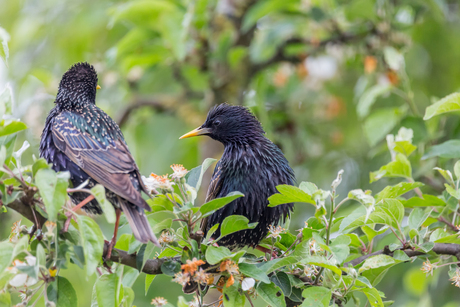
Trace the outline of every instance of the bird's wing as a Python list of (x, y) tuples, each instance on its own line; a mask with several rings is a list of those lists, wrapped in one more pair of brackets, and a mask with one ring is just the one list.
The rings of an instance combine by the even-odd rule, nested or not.
[(107, 130), (111, 128), (109, 123), (105, 120), (99, 120), (97, 125), (100, 133), (94, 136), (94, 129), (90, 129), (93, 133), (88, 133), (88, 125), (82, 117), (68, 112), (64, 112), (55, 118), (54, 123), (52, 128), (53, 140), (58, 149), (65, 153), (68, 157), (90, 176), (105, 187), (127, 200), (138, 206), (146, 209), (150, 209), (132, 181), (130, 173), (135, 172), (137, 179), (142, 188), (140, 175), (134, 160), (127, 147), (123, 139), (113, 134), (109, 137)]
[[(222, 169), (220, 162), (218, 162), (215, 168), (210, 184), (208, 188), (207, 194), (205, 202), (208, 202), (216, 198), (218, 198), (223, 186)], [(203, 232), (206, 233), (207, 228), (208, 220), (209, 217), (203, 218), (200, 227)]]

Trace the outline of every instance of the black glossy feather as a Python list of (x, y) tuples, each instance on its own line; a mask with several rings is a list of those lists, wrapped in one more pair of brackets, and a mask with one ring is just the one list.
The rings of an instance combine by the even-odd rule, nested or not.
[[(97, 77), (93, 67), (85, 63), (79, 63), (72, 67), (62, 78), (56, 100), (56, 105), (50, 112), (47, 118), (40, 145), (40, 156), (46, 159), (52, 166), (55, 171), (70, 171), (72, 185), (76, 187), (88, 180), (88, 189), (98, 183), (105, 187), (107, 199), (116, 207), (125, 211), (136, 238), (143, 243), (150, 241), (158, 243), (148, 223), (144, 210), (151, 210), (141, 194), (142, 190), (147, 193), (137, 166), (126, 144), (121, 131), (116, 123), (103, 111), (95, 105), (95, 94), (97, 83)], [(101, 214), (102, 210), (96, 200), (92, 200), (82, 208), (92, 213)], [(73, 203), (78, 204), (89, 195), (85, 193), (77, 192), (70, 195)]]
[[(274, 207), (268, 207), (268, 197), (277, 193), (276, 186), (283, 184), (293, 185), (295, 180), (293, 171), (280, 149), (267, 138), (259, 122), (246, 108), (238, 106), (231, 106), (224, 104), (218, 106), (209, 112), (206, 122), (199, 128), (207, 128), (211, 129), (209, 136), (223, 143), (225, 147), (222, 157), (217, 164), (213, 174), (211, 183), (208, 189), (207, 201), (224, 196), (233, 191), (240, 191), (246, 196), (236, 199), (204, 220), (201, 226), (205, 236), (210, 228), (217, 223), (221, 224), (225, 218), (231, 215), (242, 215), (248, 218), (251, 223), (258, 222), (257, 226), (251, 230), (240, 231), (222, 238), (217, 244), (231, 247), (256, 246), (267, 234), (269, 225), (276, 225), (287, 217), (293, 209), (293, 204), (287, 204)], [(217, 230), (213, 237), (219, 237), (221, 231)]]

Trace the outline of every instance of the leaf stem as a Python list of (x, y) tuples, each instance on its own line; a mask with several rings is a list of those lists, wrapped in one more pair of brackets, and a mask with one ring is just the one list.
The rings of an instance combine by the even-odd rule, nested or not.
[(390, 229), (396, 237), (402, 244), (403, 248), (405, 246), (405, 242), (402, 242), (404, 241), (400, 239), (400, 238), (393, 229), (392, 227), (389, 227)]
[(337, 206), (334, 210), (333, 213), (335, 214), (340, 206), (347, 201), (351, 199), (347, 197), (343, 199)]

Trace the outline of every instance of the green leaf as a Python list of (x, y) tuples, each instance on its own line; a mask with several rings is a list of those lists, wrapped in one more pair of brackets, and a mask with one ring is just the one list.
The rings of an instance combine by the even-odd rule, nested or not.
[(419, 245), (415, 245), (418, 247), (426, 253), (430, 252), (433, 248), (434, 246), (434, 242), (426, 242), (424, 243)]
[(365, 215), (357, 219), (344, 228), (342, 231), (348, 232), (356, 228), (364, 225), (377, 224), (383, 224), (397, 229), (401, 223), (404, 216), (404, 208), (400, 201), (395, 199), (384, 199), (378, 203), (375, 207), (375, 211), (371, 213), (367, 221)]
[(68, 185), (69, 173), (66, 172), (57, 174), (53, 170), (49, 169), (41, 169), (37, 172), (35, 180), (36, 184), (39, 189), (46, 209), (48, 214), (48, 219), (52, 221), (56, 221), (57, 219), (58, 212), (65, 203), (67, 195), (67, 189)]
[(15, 243), (14, 248), (13, 254), (13, 258), (20, 254), (21, 253), (28, 250), (29, 243), (29, 239), (28, 236), (23, 236)]
[(14, 248), (12, 244), (8, 242), (0, 242), (0, 274), (10, 265), (12, 261), (13, 253)]
[[(277, 286), (273, 283), (267, 284), (263, 283), (259, 283), (259, 284), (256, 289), (258, 294), (268, 305), (273, 306), (282, 307), (286, 307), (286, 303), (285, 300), (284, 295), (278, 286)], [(282, 294), (280, 295), (278, 297), (278, 294)]]
[(205, 241), (206, 242), (207, 242), (211, 239), (212, 235), (213, 235), (220, 225), (218, 222), (217, 224), (216, 224), (210, 228), (206, 236)]
[(156, 196), (147, 200), (147, 202), (152, 209), (152, 212), (167, 211), (173, 211), (174, 207), (173, 203), (164, 195), (156, 195)]
[(330, 270), (340, 276), (342, 275), (342, 271), (330, 260), (329, 260), (322, 256), (309, 256), (307, 257), (300, 262), (303, 264), (308, 264), (323, 267)]
[(444, 113), (458, 111), (460, 110), (460, 93), (453, 93), (443, 98), (432, 105), (426, 108), (425, 114), (423, 120), (427, 120), (433, 117)]
[(419, 207), (440, 206), (446, 206), (445, 202), (441, 199), (435, 196), (431, 195), (423, 194), (423, 198), (417, 197), (413, 197), (403, 202), (404, 206), (410, 208), (415, 207)]
[(209, 158), (205, 159), (201, 166), (199, 166), (195, 168), (188, 172), (186, 176), (185, 176), (187, 184), (191, 186), (197, 190), (198, 191), (201, 185), (202, 180), (203, 176), (206, 171), (216, 160), (217, 159), (215, 159)]
[(150, 241), (149, 241), (146, 246), (143, 257), (141, 269), (140, 267), (139, 271), (142, 272), (143, 267), (144, 267), (147, 260), (152, 258), (152, 255), (155, 248), (155, 245)]
[(416, 188), (423, 186), (423, 183), (417, 182), (412, 183), (406, 182), (402, 182), (398, 184), (393, 186), (389, 186), (385, 187), (382, 191), (375, 195), (376, 202), (378, 202), (383, 199), (386, 198), (396, 198)]
[(290, 280), (288, 276), (285, 272), (280, 271), (270, 276), (270, 281), (272, 282), (281, 289), (285, 296), (290, 296), (292, 292), (292, 289)]
[(161, 266), (161, 271), (165, 274), (169, 276), (173, 276), (181, 271), (181, 266), (180, 262), (172, 260), (167, 260), (169, 261), (165, 261)]
[(91, 188), (91, 191), (101, 207), (105, 217), (108, 223), (112, 224), (115, 223), (116, 218), (115, 211), (113, 206), (106, 198), (106, 192), (104, 186), (98, 184)]
[(411, 260), (409, 256), (407, 256), (407, 254), (401, 250), (396, 250), (395, 252), (394, 250), (393, 258), (397, 260), (404, 261), (409, 261)]
[[(118, 292), (118, 278), (117, 274), (107, 274), (99, 277), (96, 281), (94, 286), (96, 297), (95, 297), (98, 307), (109, 307), (118, 306), (117, 302)], [(94, 290), (93, 293), (94, 295)], [(94, 301), (94, 296), (93, 299)]]
[(460, 179), (460, 160), (456, 162), (454, 166), (454, 172), (457, 179), (457, 180)]
[(384, 177), (395, 177), (412, 178), (412, 172), (411, 165), (407, 157), (402, 154), (398, 153), (396, 156), (396, 160), (391, 162), (386, 165), (382, 166), (378, 171), (370, 173), (370, 183), (374, 182)]
[(359, 290), (362, 291), (367, 297), (369, 302), (372, 307), (384, 307), (384, 305), (380, 296), (379, 291), (376, 290), (378, 289), (372, 288), (366, 288)]
[(455, 185), (452, 174), (449, 170), (445, 170), (438, 167), (433, 168), (438, 171), (451, 186), (455, 186)]
[[(1, 41), (0, 50), (0, 58), (2, 58), (2, 59), (7, 67), (8, 67), (9, 50), (8, 46), (8, 42), (10, 38), (9, 34), (8, 33), (4, 28), (0, 27), (0, 43)], [(2, 116), (3, 118), (3, 113)]]
[(293, 265), (299, 263), (301, 259), (296, 258), (298, 257), (289, 256), (288, 257), (280, 258), (265, 262), (260, 268), (263, 271), (267, 274), (271, 273), (272, 272), (279, 268), (286, 266)]
[[(128, 254), (132, 254), (139, 251), (140, 247), (143, 245), (142, 242), (138, 241), (134, 236), (135, 235), (132, 235), (129, 242), (128, 253)], [(145, 247), (144, 250), (145, 252)], [(139, 256), (138, 254), (137, 256)]]
[(421, 208), (414, 208), (410, 214), (408, 219), (409, 229), (418, 229), (425, 221), (430, 215), (433, 209), (432, 208), (428, 208), (424, 210)]
[(349, 246), (351, 242), (351, 239), (346, 235), (341, 235), (333, 239), (331, 245), (329, 246), (336, 259), (338, 263), (341, 263), (346, 260), (349, 254), (350, 254), (350, 250)]
[(460, 158), (460, 140), (449, 140), (445, 142), (440, 144), (431, 146), (423, 156), (421, 159), (424, 160), (434, 157), (438, 157), (450, 159), (453, 158)]
[(148, 291), (152, 283), (156, 276), (157, 275), (154, 275), (146, 274), (145, 279), (145, 296), (147, 296)]
[(244, 294), (239, 291), (237, 282), (235, 282), (232, 286), (228, 287), (224, 286), (223, 289), (223, 296), (222, 300), (223, 300), (224, 307), (244, 307), (245, 305), (246, 298)]
[(311, 196), (301, 189), (294, 186), (288, 185), (279, 185), (276, 187), (280, 194), (274, 194), (268, 198), (269, 202), (269, 207), (274, 207), (283, 204), (297, 202), (316, 204), (314, 200), (313, 200)]
[(365, 233), (367, 237), (369, 242), (375, 237), (378, 235), (382, 234), (388, 230), (388, 226), (381, 227), (378, 231), (374, 230), (372, 226), (372, 228), (366, 225), (361, 227), (362, 231)]
[(228, 194), (225, 197), (214, 199), (207, 203), (203, 204), (200, 208), (200, 212), (201, 212), (203, 216), (202, 215), (203, 218), (210, 215), (231, 202), (236, 199), (244, 196), (245, 195), (240, 192), (236, 191)]
[(457, 199), (458, 201), (460, 198), (460, 190), (457, 190), (453, 188), (453, 187), (448, 184), (444, 184), (445, 187), (447, 192), (453, 197)]
[(17, 121), (13, 121), (8, 124), (4, 126), (0, 126), (0, 136), (10, 135), (11, 134), (16, 133), (23, 130), (27, 129), (27, 127), (23, 122)]
[(401, 117), (403, 112), (398, 108), (387, 108), (385, 109), (379, 109), (371, 113), (364, 123), (364, 131), (368, 141), (371, 146), (375, 145), (385, 137), (396, 125)]
[(59, 276), (57, 276), (55, 281), (49, 284), (47, 291), (47, 295), (49, 300), (55, 302), (56, 306), (77, 307), (78, 305), (78, 298), (75, 290), (70, 282), (66, 278)]
[(390, 92), (393, 86), (391, 84), (387, 84), (381, 85), (382, 84), (377, 84), (366, 90), (361, 96), (359, 100), (356, 108), (357, 113), (360, 118), (365, 118), (369, 113), (372, 106), (375, 102), (378, 97)]
[(36, 263), (42, 268), (46, 268), (46, 256), (45, 251), (42, 245), (40, 243), (37, 245), (36, 252)]
[(386, 255), (377, 255), (366, 259), (366, 260), (359, 270), (359, 272), (363, 276), (367, 278), (373, 286), (376, 286), (382, 279), (388, 270), (390, 268), (397, 264), (403, 262)]
[(241, 263), (238, 265), (240, 273), (244, 274), (246, 276), (250, 277), (268, 284), (269, 282), (270, 284), (270, 280), (264, 271), (263, 271), (258, 267), (254, 264), (245, 263)]
[(85, 253), (86, 266), (87, 276), (91, 275), (95, 273), (96, 268), (101, 261), (103, 252), (104, 238), (102, 233), (98, 225), (90, 218), (86, 216), (78, 215), (77, 217), (83, 249)]
[(304, 307), (328, 307), (331, 299), (332, 293), (330, 289), (324, 287), (318, 286), (314, 286), (312, 287), (306, 288), (302, 293), (302, 295), (305, 299), (301, 306)]
[(357, 201), (364, 205), (366, 208), (375, 206), (375, 198), (370, 195), (370, 191), (364, 191), (360, 189), (356, 189), (351, 191), (348, 194), (348, 198), (352, 199)]
[(165, 229), (167, 229), (171, 228), (172, 222), (172, 218), (166, 218), (161, 221), (158, 221), (154, 219), (155, 218), (151, 216), (153, 215), (149, 215), (148, 218), (149, 223), (152, 229), (153, 233), (157, 233)]
[(309, 195), (312, 195), (319, 190), (317, 186), (313, 183), (303, 181), (305, 182), (301, 182), (299, 186), (300, 189)]
[(256, 227), (257, 223), (253, 223), (249, 224), (249, 220), (245, 217), (241, 215), (234, 215), (226, 217), (222, 223), (220, 231), (221, 231), (221, 237), (223, 237), (232, 233), (246, 229), (252, 229)]
[[(297, 302), (299, 303), (303, 302), (302, 294), (302, 290), (299, 288), (294, 287), (293, 286), (291, 296), (290, 294), (289, 299), (293, 301), (293, 302)], [(292, 276), (291, 274), (290, 276)]]
[[(49, 168), (49, 166), (45, 159), (43, 158), (39, 158), (41, 159), (37, 159), (32, 166), (32, 169), (33, 177), (35, 177), (38, 170), (46, 168)], [(1, 165), (3, 165), (3, 163), (0, 164)], [(6, 151), (5, 154), (6, 156)]]
[(229, 249), (223, 246), (216, 247), (214, 246), (208, 246), (205, 256), (208, 263), (213, 265), (218, 263), (224, 259), (232, 255)]
[(396, 141), (393, 149), (396, 153), (397, 152), (404, 154), (407, 157), (413, 152), (415, 151), (417, 147), (410, 142), (408, 141)]

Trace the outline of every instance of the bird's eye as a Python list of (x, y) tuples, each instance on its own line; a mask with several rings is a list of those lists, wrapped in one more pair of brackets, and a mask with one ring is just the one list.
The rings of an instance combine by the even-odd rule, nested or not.
[(214, 126), (217, 126), (221, 124), (221, 121), (219, 120), (215, 120), (213, 123)]

